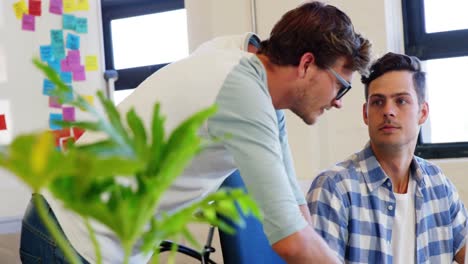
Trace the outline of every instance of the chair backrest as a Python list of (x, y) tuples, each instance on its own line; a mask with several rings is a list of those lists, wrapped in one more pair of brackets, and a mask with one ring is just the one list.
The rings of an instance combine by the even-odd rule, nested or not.
[[(236, 233), (232, 235), (223, 232), (219, 230), (220, 241), (223, 255), (224, 264), (263, 264), (285, 264), (285, 262), (273, 251), (263, 231), (262, 223), (250, 215), (249, 217), (244, 217), (246, 225), (244, 228), (236, 227)], [(235, 170), (223, 183), (220, 187), (239, 188), (246, 188), (238, 170)]]

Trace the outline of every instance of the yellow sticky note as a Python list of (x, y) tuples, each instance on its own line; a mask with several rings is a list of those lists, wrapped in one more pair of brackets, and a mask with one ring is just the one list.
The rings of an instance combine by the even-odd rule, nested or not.
[(77, 0), (76, 9), (77, 10), (88, 11), (89, 9), (89, 4), (88, 0)]
[(94, 97), (91, 95), (83, 95), (83, 97), (90, 105), (94, 105)]
[(28, 9), (25, 0), (21, 0), (13, 4), (14, 12), (15, 10), (15, 15), (17, 19), (22, 19), (23, 15), (24, 14), (28, 13)]
[(93, 56), (85, 56), (85, 67), (86, 71), (97, 71), (98, 69), (98, 65), (97, 56), (91, 55)]
[(70, 13), (75, 11), (76, 9), (76, 4), (75, 0), (63, 0), (63, 12), (66, 13)]

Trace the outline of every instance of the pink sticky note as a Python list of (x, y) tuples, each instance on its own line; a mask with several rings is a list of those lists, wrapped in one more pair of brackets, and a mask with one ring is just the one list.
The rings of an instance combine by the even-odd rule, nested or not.
[(73, 73), (73, 80), (76, 81), (82, 81), (86, 80), (85, 69), (86, 68), (82, 65), (81, 65), (74, 68)]
[(60, 61), (60, 67), (62, 72), (71, 72), (72, 70), (72, 68), (69, 63), (68, 58), (66, 58)]
[(24, 14), (22, 18), (22, 29), (25, 30), (31, 31), (35, 31), (35, 17), (33, 15), (25, 14)]
[(50, 96), (49, 99), (49, 107), (54, 108), (60, 108), (63, 106), (58, 102), (58, 98), (53, 96)]
[(62, 110), (63, 116), (63, 120), (66, 121), (75, 121), (75, 108), (73, 107), (63, 107)]
[(81, 59), (79, 50), (69, 50), (67, 56), (68, 63), (72, 69), (77, 69), (80, 65)]
[(63, 4), (62, 0), (50, 0), (49, 11), (51, 13), (61, 15), (63, 12)]

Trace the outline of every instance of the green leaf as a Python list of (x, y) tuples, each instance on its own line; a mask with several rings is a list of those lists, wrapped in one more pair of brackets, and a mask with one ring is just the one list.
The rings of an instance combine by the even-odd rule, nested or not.
[(144, 125), (142, 121), (138, 116), (133, 108), (128, 112), (127, 113), (127, 122), (132, 132), (133, 136), (133, 145), (139, 155), (140, 158), (145, 159), (146, 159), (147, 155), (147, 139)]

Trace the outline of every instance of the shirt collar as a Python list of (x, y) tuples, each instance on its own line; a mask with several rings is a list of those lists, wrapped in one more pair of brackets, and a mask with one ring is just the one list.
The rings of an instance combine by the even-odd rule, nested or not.
[[(360, 169), (368, 188), (372, 192), (387, 182), (390, 182), (390, 178), (386, 174), (381, 167), (374, 154), (370, 146), (370, 141), (365, 146), (363, 150), (357, 153), (357, 161), (359, 164), (358, 168)], [(410, 174), (416, 182), (417, 186), (422, 187), (424, 186), (424, 174), (420, 164), (417, 158), (413, 156), (412, 161), (410, 167)], [(416, 192), (417, 194), (420, 192)]]

